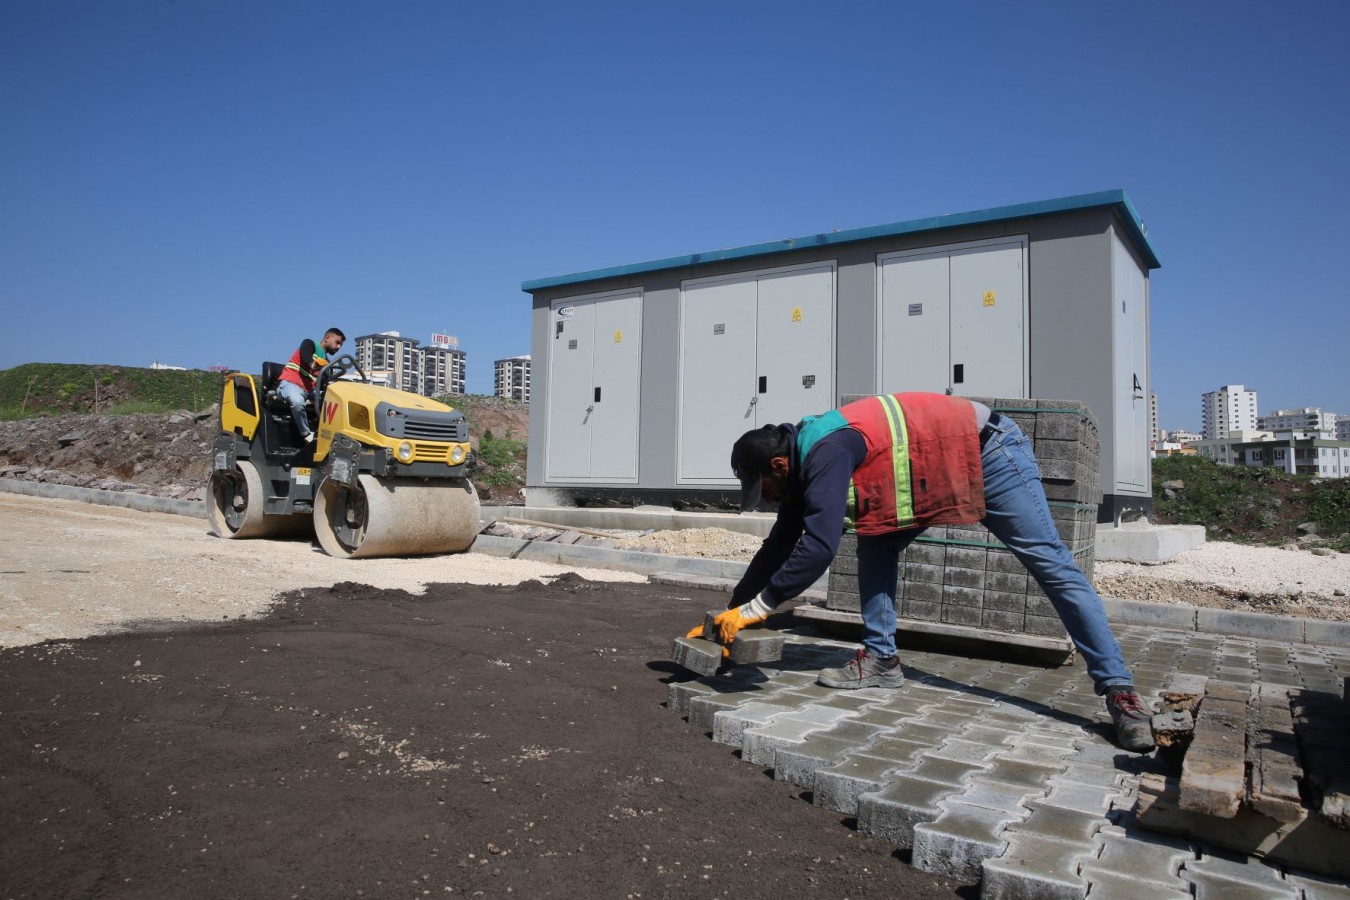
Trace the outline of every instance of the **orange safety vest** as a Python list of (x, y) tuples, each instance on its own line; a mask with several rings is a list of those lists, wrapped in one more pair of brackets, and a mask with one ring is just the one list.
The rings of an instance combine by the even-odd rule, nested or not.
[(811, 447), (826, 434), (849, 427), (861, 435), (867, 448), (863, 462), (855, 469), (850, 482), (847, 517), (859, 535), (882, 534), (910, 528), (976, 522), (986, 515), (980, 444), (975, 409), (969, 400), (937, 394), (912, 392), (864, 398), (827, 413), (805, 419), (798, 428), (798, 456), (803, 463)]
[(309, 371), (305, 371), (301, 364), (301, 352), (298, 347), (279, 375), (279, 379), (293, 383), (307, 391), (312, 390), (318, 373), (327, 363), (326, 352), (321, 344), (316, 344)]

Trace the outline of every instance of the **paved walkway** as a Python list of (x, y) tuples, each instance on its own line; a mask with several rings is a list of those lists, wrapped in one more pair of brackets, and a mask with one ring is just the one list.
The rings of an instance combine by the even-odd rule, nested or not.
[[(1350, 898), (1346, 884), (1140, 829), (1132, 817), (1139, 774), (1155, 761), (1114, 748), (1104, 704), (1093, 692), (1082, 663), (1057, 668), (902, 649), (907, 682), (899, 689), (830, 690), (813, 683), (819, 668), (840, 665), (853, 655), (855, 644), (791, 634), (780, 663), (737, 667), (719, 675), (669, 685), (669, 706), (722, 743), (740, 748), (743, 761), (773, 769), (776, 778), (809, 789), (815, 804), (855, 818), (858, 830), (911, 849), (916, 868), (981, 883), (983, 898), (1187, 898)], [(1195, 674), (1241, 684), (1263, 681), (1337, 693), (1350, 669), (1350, 648), (1285, 643), (1118, 625), (1116, 632), (1145, 702), (1153, 702), (1172, 674)]]

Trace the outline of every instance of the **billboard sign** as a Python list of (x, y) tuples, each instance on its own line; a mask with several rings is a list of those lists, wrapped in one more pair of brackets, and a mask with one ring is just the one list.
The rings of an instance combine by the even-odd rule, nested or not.
[(458, 344), (457, 337), (445, 334), (433, 333), (431, 337), (431, 345), (436, 348), (443, 349), (450, 349), (457, 348)]

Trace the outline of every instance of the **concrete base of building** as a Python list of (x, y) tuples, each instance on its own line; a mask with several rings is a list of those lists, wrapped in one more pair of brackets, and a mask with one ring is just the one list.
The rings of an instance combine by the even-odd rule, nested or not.
[(1118, 526), (1098, 525), (1096, 537), (1096, 559), (1128, 561), (1146, 564), (1159, 564), (1175, 558), (1183, 553), (1197, 548), (1205, 542), (1205, 528), (1197, 525), (1157, 525), (1142, 519), (1135, 522), (1125, 523)]

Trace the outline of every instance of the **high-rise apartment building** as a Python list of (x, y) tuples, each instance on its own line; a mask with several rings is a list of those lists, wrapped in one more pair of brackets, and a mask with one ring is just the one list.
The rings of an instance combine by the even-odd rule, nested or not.
[(1341, 414), (1337, 416), (1336, 429), (1336, 439), (1339, 441), (1345, 441), (1350, 442), (1350, 415)]
[(1230, 431), (1257, 430), (1257, 392), (1246, 390), (1243, 385), (1226, 385), (1217, 390), (1202, 395), (1202, 429), (1205, 440), (1217, 440), (1227, 437)]
[(433, 345), (422, 349), (425, 386), (423, 393), (428, 396), (435, 397), (451, 394), (461, 395), (465, 393), (466, 353), (458, 349)]
[(1276, 432), (1295, 431), (1313, 433), (1324, 433), (1329, 437), (1335, 434), (1338, 422), (1337, 414), (1324, 412), (1318, 407), (1276, 410), (1258, 419), (1258, 427), (1262, 430)]
[(396, 330), (355, 337), (355, 356), (362, 370), (375, 382), (408, 392), (429, 396), (464, 393), (466, 353), (441, 341), (433, 341), (431, 346), (421, 348), (419, 340), (403, 337)]
[(495, 395), (528, 403), (530, 399), (531, 356), (525, 355), (495, 361)]

